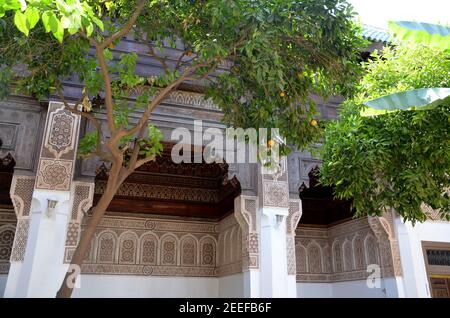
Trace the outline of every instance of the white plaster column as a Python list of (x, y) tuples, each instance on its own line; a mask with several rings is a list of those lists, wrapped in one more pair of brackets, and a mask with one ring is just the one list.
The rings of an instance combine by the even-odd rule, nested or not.
[(19, 219), (11, 260), (13, 270), (9, 276), (5, 292), (5, 297), (54, 297), (61, 283), (67, 265), (63, 265), (66, 232), (73, 201), (73, 187), (72, 183), (79, 127), (80, 117), (65, 109), (63, 103), (50, 102), (47, 115), (44, 136), (42, 144), (37, 173), (34, 182), (34, 189), (23, 190), (17, 183), (24, 178), (15, 178), (16, 182), (11, 188), (11, 196)]
[(280, 159), (280, 167), (275, 171), (269, 171), (261, 166), (259, 177), (259, 199), (260, 203), (258, 212), (260, 223), (260, 243), (261, 247), (260, 256), (261, 260), (260, 281), (260, 297), (296, 297), (292, 293), (289, 282), (287, 262), (287, 244), (286, 219), (289, 214), (289, 192), (287, 174), (287, 167), (286, 158)]
[(402, 263), (403, 275), (403, 285), (405, 293), (404, 297), (413, 298), (427, 298), (431, 297), (429, 284), (428, 282), (423, 251), (420, 238), (418, 232), (417, 227), (412, 226), (411, 222), (403, 222), (400, 217), (396, 217), (395, 223)]

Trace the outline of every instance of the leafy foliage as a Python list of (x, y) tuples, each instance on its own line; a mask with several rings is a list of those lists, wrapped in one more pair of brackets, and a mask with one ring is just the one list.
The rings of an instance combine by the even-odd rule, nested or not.
[(326, 128), (325, 141), (322, 151), (324, 163), (321, 170), (321, 179), (324, 184), (334, 185), (336, 197), (352, 199), (358, 215), (381, 215), (386, 208), (394, 208), (404, 219), (414, 221), (425, 221), (426, 217), (421, 208), (423, 202), (434, 209), (440, 209), (441, 218), (450, 219), (450, 197), (444, 190), (450, 186), (449, 172), (450, 168), (450, 100), (442, 100), (438, 106), (430, 110), (400, 111), (374, 117), (362, 117), (360, 113), (365, 102), (388, 94), (421, 88), (440, 87), (450, 87), (450, 62), (442, 51), (419, 45), (410, 45), (394, 48), (385, 48), (381, 54), (375, 53), (374, 60), (365, 65), (367, 73), (362, 79), (355, 97), (346, 101), (342, 107), (341, 120), (330, 123)]
[[(348, 93), (352, 87), (352, 81), (358, 74), (357, 60), (359, 49), (365, 44), (358, 34), (361, 30), (349, 19), (353, 16), (352, 7), (342, 0), (306, 0), (293, 2), (284, 0), (227, 1), (222, 0), (202, 1), (145, 1), (145, 7), (132, 28), (136, 37), (143, 41), (153, 40), (149, 54), (158, 59), (165, 68), (160, 74), (136, 75), (136, 54), (130, 53), (114, 57), (111, 49), (120, 44), (120, 38), (102, 49), (105, 59), (115, 62), (108, 65), (114, 101), (114, 120), (117, 127), (129, 128), (128, 117), (135, 109), (145, 107), (156, 93), (179, 79), (188, 65), (198, 65), (190, 75), (207, 86), (207, 93), (225, 112), (224, 121), (230, 125), (246, 128), (251, 127), (278, 128), (289, 144), (295, 144), (300, 148), (318, 140), (321, 130), (320, 125), (309, 124), (317, 114), (310, 93), (326, 96), (337, 92)], [(139, 1), (86, 1), (76, 0), (34, 1), (4, 0), (2, 14), (7, 26), (0, 36), (3, 44), (0, 65), (10, 68), (21, 61), (32, 73), (21, 78), (18, 88), (41, 99), (48, 95), (61, 85), (61, 78), (76, 75), (84, 85), (88, 96), (96, 96), (105, 90), (104, 79), (100, 73), (97, 58), (88, 56), (90, 38), (100, 42), (123, 27), (138, 5)], [(178, 68), (165, 64), (167, 47), (182, 49), (183, 53)], [(142, 95), (137, 106), (129, 104), (129, 99), (138, 90)]]
[[(300, 149), (318, 138), (320, 130), (314, 117), (316, 113), (310, 93), (322, 95), (350, 91), (354, 78), (358, 73), (357, 59), (363, 42), (358, 35), (359, 30), (352, 21), (353, 13), (350, 5), (344, 0), (130, 0), (0, 0), (0, 68), (5, 70), (0, 79), (0, 92), (6, 92), (11, 74), (20, 74), (15, 80), (15, 88), (41, 99), (56, 92), (67, 108), (89, 120), (95, 132), (88, 133), (80, 143), (80, 156), (95, 155), (111, 163), (106, 189), (95, 207), (71, 261), (80, 266), (94, 232), (120, 184), (137, 168), (155, 158), (161, 151), (162, 133), (153, 126), (148, 126), (150, 114), (171, 92), (183, 84), (194, 85), (207, 93), (225, 112), (224, 120), (227, 124), (245, 128), (278, 128), (289, 144), (296, 144)], [(121, 54), (113, 48), (122, 45), (120, 52), (128, 52), (121, 40), (129, 34), (149, 49), (144, 58), (151, 58), (159, 67), (145, 73), (136, 68), (140, 56), (131, 52)], [(69, 76), (81, 82), (80, 99), (74, 107), (65, 101), (63, 80)], [(57, 296), (71, 296), (69, 284), (63, 284)], [(94, 97), (104, 98), (103, 109), (93, 109)], [(65, 280), (73, 279), (67, 273)]]

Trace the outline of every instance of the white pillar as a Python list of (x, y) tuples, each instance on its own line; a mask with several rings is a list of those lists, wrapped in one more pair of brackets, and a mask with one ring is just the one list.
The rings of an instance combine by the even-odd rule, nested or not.
[(427, 278), (426, 270), (422, 247), (417, 228), (413, 227), (410, 222), (403, 222), (400, 218), (396, 218), (395, 222), (398, 238), (398, 242), (400, 250), (401, 261), (403, 273), (403, 279), (404, 297), (413, 298), (427, 298), (431, 297), (430, 290)]
[[(69, 202), (70, 196), (68, 192), (57, 193), (53, 192), (35, 190), (33, 197), (33, 202), (31, 214), (31, 220), (28, 237), (28, 242), (20, 277), (19, 278), (15, 297), (54, 297), (56, 292), (60, 288), (61, 278), (64, 274), (66, 267), (63, 262), (66, 229), (69, 211)], [(52, 209), (51, 204), (57, 202)]]
[(66, 232), (73, 201), (73, 194), (72, 183), (79, 128), (80, 117), (65, 109), (62, 103), (49, 102), (49, 104), (44, 134), (36, 177), (32, 179), (33, 189), (24, 190), (25, 180), (29, 189), (30, 178), (17, 178), (11, 188), (11, 195), (18, 218), (18, 227), (11, 257), (12, 269), (9, 275), (5, 292), (5, 297), (55, 297), (67, 268), (63, 261), (64, 257), (66, 237)]
[(265, 207), (261, 209), (260, 213), (261, 217), (261, 283), (261, 297), (288, 297), (288, 288), (287, 265), (285, 219), (288, 213), (288, 209), (272, 208)]
[(286, 158), (281, 158), (279, 168), (275, 171), (271, 171), (261, 166), (261, 171), (259, 177), (259, 213), (260, 243), (261, 247), (260, 256), (261, 260), (260, 279), (260, 297), (296, 297), (295, 268), (295, 244), (294, 239), (295, 233), (295, 229), (301, 214), (301, 209), (296, 209), (295, 216), (296, 221), (292, 223), (292, 218), (294, 211), (290, 207), (287, 166)]

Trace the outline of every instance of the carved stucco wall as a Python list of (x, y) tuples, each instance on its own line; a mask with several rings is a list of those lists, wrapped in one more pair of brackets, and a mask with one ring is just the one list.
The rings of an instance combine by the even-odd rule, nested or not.
[[(383, 277), (401, 276), (401, 269), (397, 243), (394, 236), (382, 233), (374, 223), (392, 224), (390, 219), (385, 218), (362, 218), (353, 220), (327, 228), (300, 227), (297, 229), (296, 248), (297, 282), (333, 282), (364, 279), (371, 273), (366, 271), (368, 264), (379, 264)], [(389, 224), (389, 229), (393, 228)]]
[(32, 195), (36, 178), (29, 176), (23, 176), (14, 174), (11, 186), (10, 193), (14, 208), (17, 220), (17, 222), (14, 240), (13, 247), (10, 259), (11, 263), (16, 262), (23, 262), (28, 239), (28, 232), (31, 218), (30, 214), (32, 199)]
[(287, 267), (288, 275), (296, 275), (296, 259), (295, 242), (296, 230), (302, 214), (301, 200), (290, 200), (289, 205), (289, 211), (288, 215), (286, 219), (286, 238), (287, 260)]
[(13, 210), (4, 210), (0, 209), (0, 274), (7, 274), (9, 270), (10, 264), (10, 258), (12, 253), (14, 238), (16, 227), (16, 218)]
[(218, 247), (217, 251), (218, 255), (218, 276), (225, 276), (242, 272), (242, 230), (234, 214), (230, 214), (219, 222), (216, 227), (216, 231), (218, 232)]
[(260, 253), (259, 240), (259, 235), (257, 214), (258, 206), (258, 197), (246, 196), (241, 195), (235, 199), (235, 208), (234, 215), (241, 228), (241, 236), (242, 240), (241, 242), (242, 270), (246, 271), (250, 269), (258, 269), (260, 264), (259, 253)]
[(294, 199), (299, 199), (299, 194), (298, 189), (303, 183), (309, 187), (309, 178), (308, 173), (315, 167), (321, 165), (321, 160), (313, 156), (310, 152), (306, 151), (293, 151), (287, 158), (289, 178), (289, 189), (290, 197)]
[[(169, 219), (122, 216), (118, 215), (104, 217), (101, 221), (94, 237), (82, 268), (82, 272), (88, 274), (122, 274), (168, 276), (217, 276), (218, 260), (217, 248), (218, 244), (218, 234), (216, 230), (217, 222), (212, 222)], [(65, 261), (69, 262), (73, 253), (73, 249), (66, 249)]]
[[(196, 220), (175, 217), (167, 218), (160, 216), (145, 217), (137, 215), (133, 216), (117, 213), (108, 215), (103, 218), (92, 241), (81, 272), (89, 274), (122, 274), (168, 276), (193, 276), (220, 277), (242, 272), (251, 268), (259, 268), (259, 240), (256, 220), (257, 202), (257, 197), (245, 196), (239, 196), (235, 202), (235, 212), (218, 221)], [(66, 240), (65, 261), (69, 263), (79, 239), (79, 225), (83, 228), (87, 220), (86, 213), (92, 201), (92, 185), (87, 183), (75, 182), (75, 189), (71, 219), (68, 226)]]

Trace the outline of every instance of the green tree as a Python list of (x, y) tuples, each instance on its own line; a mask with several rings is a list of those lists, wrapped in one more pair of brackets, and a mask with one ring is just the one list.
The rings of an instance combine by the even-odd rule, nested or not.
[[(83, 157), (94, 155), (112, 164), (105, 192), (94, 208), (72, 259), (73, 264), (81, 265), (86, 250), (100, 220), (121, 183), (139, 166), (154, 159), (161, 151), (161, 131), (147, 124), (150, 114), (172, 90), (187, 82), (195, 82), (204, 88), (207, 97), (211, 97), (223, 110), (225, 123), (243, 128), (252, 127), (278, 128), (289, 144), (294, 144), (301, 148), (318, 138), (320, 127), (310, 124), (316, 114), (310, 93), (326, 96), (351, 90), (353, 76), (357, 74), (356, 59), (363, 40), (358, 36), (359, 29), (352, 21), (352, 8), (343, 0), (308, 0), (298, 1), (276, 0), (136, 0), (107, 1), (103, 0), (1, 0), (0, 5), (0, 42), (1, 92), (7, 93), (14, 79), (15, 89), (42, 100), (55, 91), (69, 110), (82, 116), (91, 122), (96, 129), (81, 140), (79, 150)], [(118, 59), (112, 49), (119, 44), (122, 38), (131, 33), (137, 39), (148, 46), (148, 55), (160, 63), (161, 73), (142, 76), (137, 74), (136, 65), (138, 57), (135, 53), (124, 53)], [(68, 76), (76, 76), (84, 86), (80, 100), (73, 107), (65, 101), (62, 80)], [(98, 110), (92, 110), (91, 98), (99, 94), (104, 97), (106, 121), (98, 120)], [(58, 297), (69, 297), (72, 291), (64, 282), (69, 278), (68, 273), (58, 293)], [(143, 115), (137, 123), (131, 123), (129, 115), (138, 108), (143, 109)], [(178, 48), (178, 56), (173, 60), (167, 54), (167, 47)], [(26, 67), (19, 77), (11, 70), (19, 65)], [(103, 136), (103, 124), (110, 138)], [(226, 71), (217, 69), (228, 64)], [(92, 47), (96, 55), (88, 54)], [(129, 97), (133, 97), (136, 102), (129, 102)]]
[[(386, 48), (380, 53), (374, 53), (374, 60), (364, 65), (366, 72), (358, 87), (357, 95), (343, 103), (340, 120), (332, 121), (326, 128), (324, 146), (322, 150), (323, 165), (321, 169), (321, 181), (325, 184), (335, 186), (335, 196), (341, 198), (352, 199), (357, 215), (381, 215), (386, 209), (393, 208), (406, 220), (417, 221), (425, 221), (427, 217), (422, 210), (423, 203), (440, 210), (440, 216), (444, 219), (450, 219), (450, 202), (449, 193), (445, 191), (450, 185), (450, 103), (449, 99), (437, 99), (432, 108), (427, 110), (420, 108), (403, 111), (399, 110), (376, 116), (366, 117), (361, 115), (369, 101), (388, 95), (415, 89), (442, 87), (450, 87), (450, 60), (444, 51), (417, 44), (403, 44), (395, 48)], [(402, 109), (402, 105), (394, 104), (389, 109)]]

